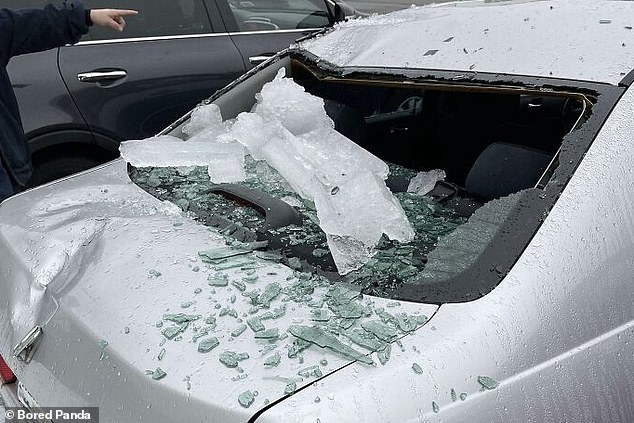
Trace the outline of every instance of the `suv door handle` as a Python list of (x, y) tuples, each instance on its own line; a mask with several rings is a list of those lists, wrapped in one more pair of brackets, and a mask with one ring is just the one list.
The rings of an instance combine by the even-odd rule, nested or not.
[(92, 82), (114, 81), (123, 78), (127, 76), (127, 71), (120, 69), (113, 70), (96, 70), (77, 74), (77, 77), (80, 82), (94, 83)]
[(270, 54), (272, 55), (263, 55), (253, 56), (249, 57), (249, 62), (253, 65), (257, 65), (264, 62), (265, 61), (274, 56), (274, 55)]

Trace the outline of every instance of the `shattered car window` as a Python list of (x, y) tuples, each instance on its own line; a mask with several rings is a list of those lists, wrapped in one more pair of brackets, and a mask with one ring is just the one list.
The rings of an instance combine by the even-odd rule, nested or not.
[(368, 81), (343, 81), (316, 77), (302, 68), (281, 68), (273, 80), (265, 83), (255, 97), (255, 104), (232, 119), (224, 119), (217, 104), (204, 104), (198, 107), (179, 133), (121, 144), (122, 155), (131, 165), (130, 178), (153, 196), (174, 203), (194, 219), (240, 242), (257, 242), (262, 256), (305, 272), (311, 272), (361, 289), (365, 293), (390, 298), (401, 286), (441, 282), (467, 271), (493, 242), (502, 222), (517, 205), (522, 192), (541, 188), (555, 169), (562, 138), (578, 124), (586, 110), (586, 103), (580, 98), (491, 89), (475, 90), (458, 85), (450, 89)]

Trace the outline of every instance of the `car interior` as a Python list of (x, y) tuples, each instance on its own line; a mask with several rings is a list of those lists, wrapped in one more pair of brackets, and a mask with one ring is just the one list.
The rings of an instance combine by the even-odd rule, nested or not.
[[(416, 233), (414, 242), (403, 244), (384, 238), (376, 248), (377, 252), (367, 266), (344, 277), (338, 275), (323, 232), (318, 226), (315, 211), (305, 202), (292, 207), (281, 199), (294, 194), (283, 188), (283, 179), (273, 171), (262, 172), (260, 164), (253, 160), (247, 162), (248, 181), (244, 186), (210, 187), (206, 171), (179, 176), (178, 170), (132, 169), (131, 179), (160, 199), (175, 202), (196, 219), (242, 242), (267, 241), (266, 251), (282, 254), (280, 260), (287, 263), (300, 258), (303, 268), (335, 280), (361, 285), (365, 292), (387, 297), (403, 283), (409, 283), (426, 268), (437, 269), (446, 265), (426, 265), (443, 238), (472, 220), (495, 224), (486, 230), (493, 234), (516, 203), (504, 200), (510, 195), (544, 187), (556, 168), (563, 138), (587, 118), (592, 102), (585, 95), (574, 92), (545, 92), (528, 88), (425, 81), (416, 82), (393, 76), (348, 77), (326, 72), (304, 61), (292, 59), (285, 64), (287, 74), (308, 92), (323, 99), (325, 111), (332, 120), (337, 131), (386, 162), (391, 169), (386, 184), (401, 204)], [(277, 72), (281, 65), (266, 67), (252, 77), (236, 83), (214, 101), (220, 108), (225, 119), (230, 119), (253, 107), (255, 95)], [(423, 196), (408, 192), (408, 184), (417, 173), (441, 169), (447, 175)], [(482, 253), (492, 239), (469, 235), (472, 241), (467, 254), (471, 261)], [(492, 211), (484, 205), (496, 202), (512, 204)], [(449, 274), (444, 270), (431, 278), (441, 278)], [(446, 260), (447, 255), (437, 254), (439, 261)], [(273, 227), (268, 224), (272, 219), (278, 223)]]
[[(529, 188), (543, 187), (557, 164), (557, 156), (564, 136), (579, 124), (589, 105), (588, 100), (580, 95), (556, 95), (504, 89), (477, 89), (457, 84), (439, 87), (431, 84), (418, 84), (383, 81), (319, 78), (298, 62), (294, 69), (294, 79), (312, 94), (324, 98), (326, 111), (333, 120), (336, 129), (358, 144), (385, 161), (418, 171), (442, 169), (447, 175), (429, 195), (439, 202), (452, 203), (458, 213), (467, 217), (485, 202)], [(386, 183), (393, 192), (406, 191), (408, 181), (391, 176)]]

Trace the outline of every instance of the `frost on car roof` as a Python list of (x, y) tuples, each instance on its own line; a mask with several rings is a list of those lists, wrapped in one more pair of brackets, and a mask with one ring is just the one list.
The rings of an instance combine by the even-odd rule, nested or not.
[(440, 4), (407, 9), (389, 14), (351, 20), (337, 25), (336, 29), (324, 36), (302, 42), (301, 47), (321, 58), (338, 66), (412, 68), (499, 73), (521, 75), (546, 76), (611, 83), (616, 84), (634, 68), (633, 32), (634, 3), (626, 1), (566, 1), (508, 2), (487, 3), (480, 1)]

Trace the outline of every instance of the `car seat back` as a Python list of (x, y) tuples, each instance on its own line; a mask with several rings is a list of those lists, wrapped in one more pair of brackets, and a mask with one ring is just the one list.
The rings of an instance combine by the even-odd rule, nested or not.
[(470, 196), (487, 201), (496, 198), (502, 197), (518, 191), (536, 186), (553, 158), (553, 154), (521, 145), (505, 143), (492, 143), (485, 148), (475, 161), (467, 176), (465, 186), (467, 192)]

